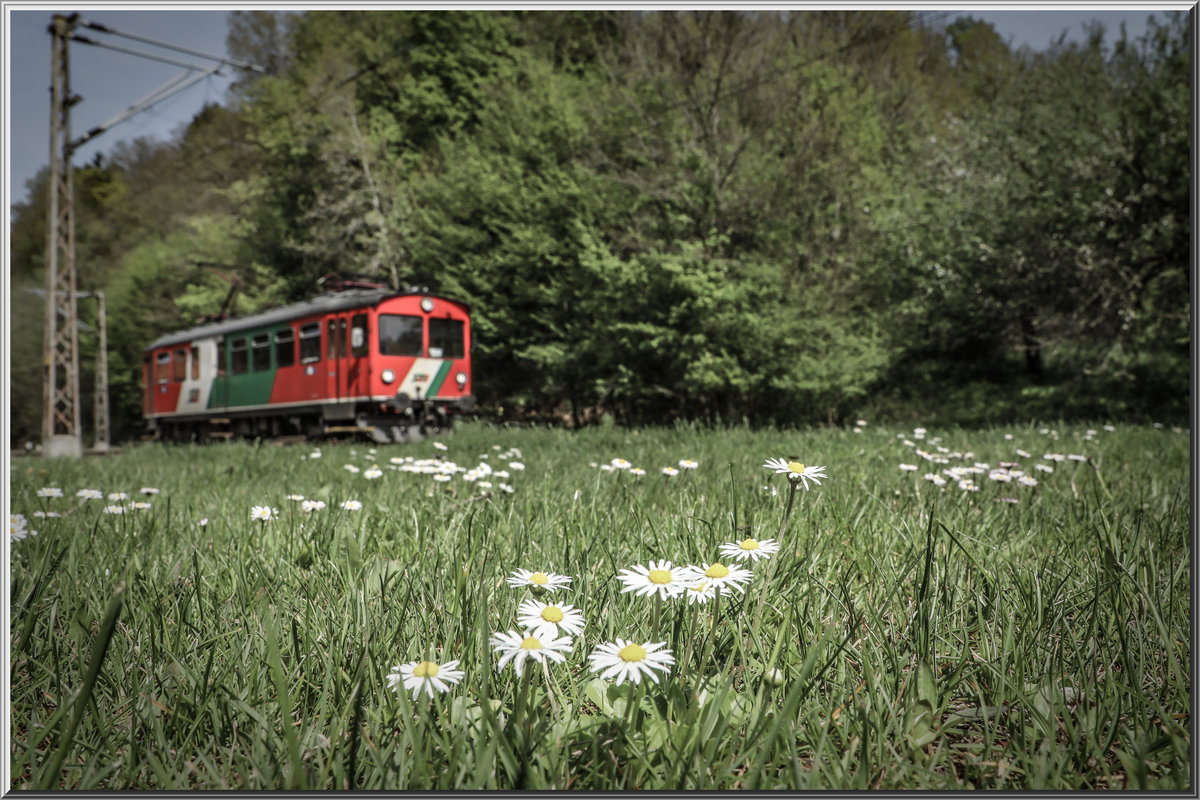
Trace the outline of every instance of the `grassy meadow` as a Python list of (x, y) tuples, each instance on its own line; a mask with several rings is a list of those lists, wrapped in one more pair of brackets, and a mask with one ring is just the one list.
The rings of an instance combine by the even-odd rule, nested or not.
[[(1187, 431), (1096, 423), (981, 429), (750, 430), (593, 428), (577, 432), (465, 425), (441, 441), (378, 448), (366, 443), (147, 445), (84, 460), (13, 458), (9, 504), (38, 533), (10, 542), (10, 771), (12, 789), (921, 789), (1191, 789), (1190, 470)], [(570, 585), (539, 597), (578, 609), (586, 626), (555, 659), (501, 662), (492, 637), (522, 630), (517, 607), (535, 594), (508, 581), (517, 570), (570, 577)], [(703, 602), (626, 593), (619, 572), (661, 561), (706, 567), (714, 562), (751, 569), (754, 577)], [(674, 663), (636, 684), (603, 678), (588, 656), (617, 639), (669, 648)], [(431, 696), (388, 685), (394, 667), (419, 662), (437, 664), (449, 680), (455, 659), (462, 678)], [(762, 465), (770, 457), (826, 467), (827, 478), (806, 488)], [(726, 560), (719, 548), (749, 539), (779, 542), (779, 552), (756, 561)]]

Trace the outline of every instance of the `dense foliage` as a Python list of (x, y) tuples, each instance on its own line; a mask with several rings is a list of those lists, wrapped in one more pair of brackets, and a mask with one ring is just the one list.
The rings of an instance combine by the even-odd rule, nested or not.
[[(233, 272), (243, 281), (238, 311), (306, 298), (323, 274), (364, 275), (459, 296), (474, 308), (478, 338), (476, 392), (488, 414), (654, 422), (682, 418), (788, 424), (841, 420), (860, 413), (974, 422), (1043, 416), (1182, 417), (1187, 407), (1190, 303), (1188, 193), (1190, 40), (1187, 14), (1154, 21), (1138, 41), (1096, 30), (1087, 42), (1013, 52), (988, 24), (962, 17), (951, 24), (908, 11), (642, 12), (589, 11), (231, 12), (230, 54), (267, 66), (267, 74), (239, 81), (227, 106), (205, 108), (176, 142), (134, 142), (77, 169), (80, 285), (108, 292), (113, 428), (116, 437), (137, 435), (140, 350), (157, 335), (218, 310)], [(36, 438), (40, 427), (40, 307), (13, 304), (12, 436)], [(13, 292), (44, 283), (45, 176), (12, 214)], [(90, 409), (92, 341), (83, 338), (84, 409)]]

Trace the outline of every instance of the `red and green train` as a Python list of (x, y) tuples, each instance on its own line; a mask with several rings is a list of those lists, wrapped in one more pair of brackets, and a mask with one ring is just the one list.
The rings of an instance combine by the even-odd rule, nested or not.
[(415, 290), (397, 293), (386, 289), (358, 287), (327, 293), (312, 300), (199, 326), (160, 337), (145, 349), (143, 361), (144, 415), (151, 433), (158, 438), (180, 441), (232, 436), (261, 437), (300, 435), (313, 439), (332, 434), (361, 433), (380, 443), (419, 440), (432, 431), (449, 429), (455, 416), (474, 407), (471, 372), (472, 335), (469, 309), (461, 302)]

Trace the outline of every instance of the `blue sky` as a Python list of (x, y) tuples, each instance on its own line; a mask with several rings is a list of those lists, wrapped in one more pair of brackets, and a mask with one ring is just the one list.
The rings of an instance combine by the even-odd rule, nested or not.
[[(26, 182), (48, 163), (51, 38), (47, 31), (53, 8), (22, 9), (17, 3), (5, 5), (4, 34), (7, 163), (9, 203), (26, 199)], [(71, 129), (73, 138), (116, 115), (183, 72), (184, 68), (78, 43), (70, 43), (71, 89), (85, 99), (71, 110)], [(1096, 4), (1096, 8), (993, 10), (972, 7), (962, 12), (941, 7), (927, 11), (932, 16), (966, 14), (989, 21), (1014, 48), (1026, 45), (1041, 50), (1065, 30), (1069, 39), (1082, 40), (1084, 23), (1094, 18), (1106, 26), (1108, 41), (1116, 38), (1122, 20), (1132, 38), (1144, 32), (1148, 15), (1163, 16), (1165, 8), (1186, 9), (1184, 2), (1119, 6)], [(86, 8), (79, 11), (84, 18), (120, 30), (219, 56), (225, 54), (226, 10), (113, 10)], [(144, 136), (167, 141), (207, 102), (221, 102), (235, 74), (227, 67), (223, 76), (212, 76), (112, 128), (76, 152), (75, 164), (88, 163), (97, 152), (109, 153), (118, 142)], [(213, 62), (130, 40), (82, 30), (84, 34), (128, 48), (163, 55), (207, 68)]]

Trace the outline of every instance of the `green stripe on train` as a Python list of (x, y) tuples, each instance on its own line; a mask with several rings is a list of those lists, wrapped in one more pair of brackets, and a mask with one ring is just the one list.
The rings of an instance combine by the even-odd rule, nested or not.
[(441, 365), (438, 371), (431, 382), (429, 389), (426, 393), (426, 397), (436, 397), (446, 377), (449, 373), (451, 368), (451, 360), (444, 360)]

